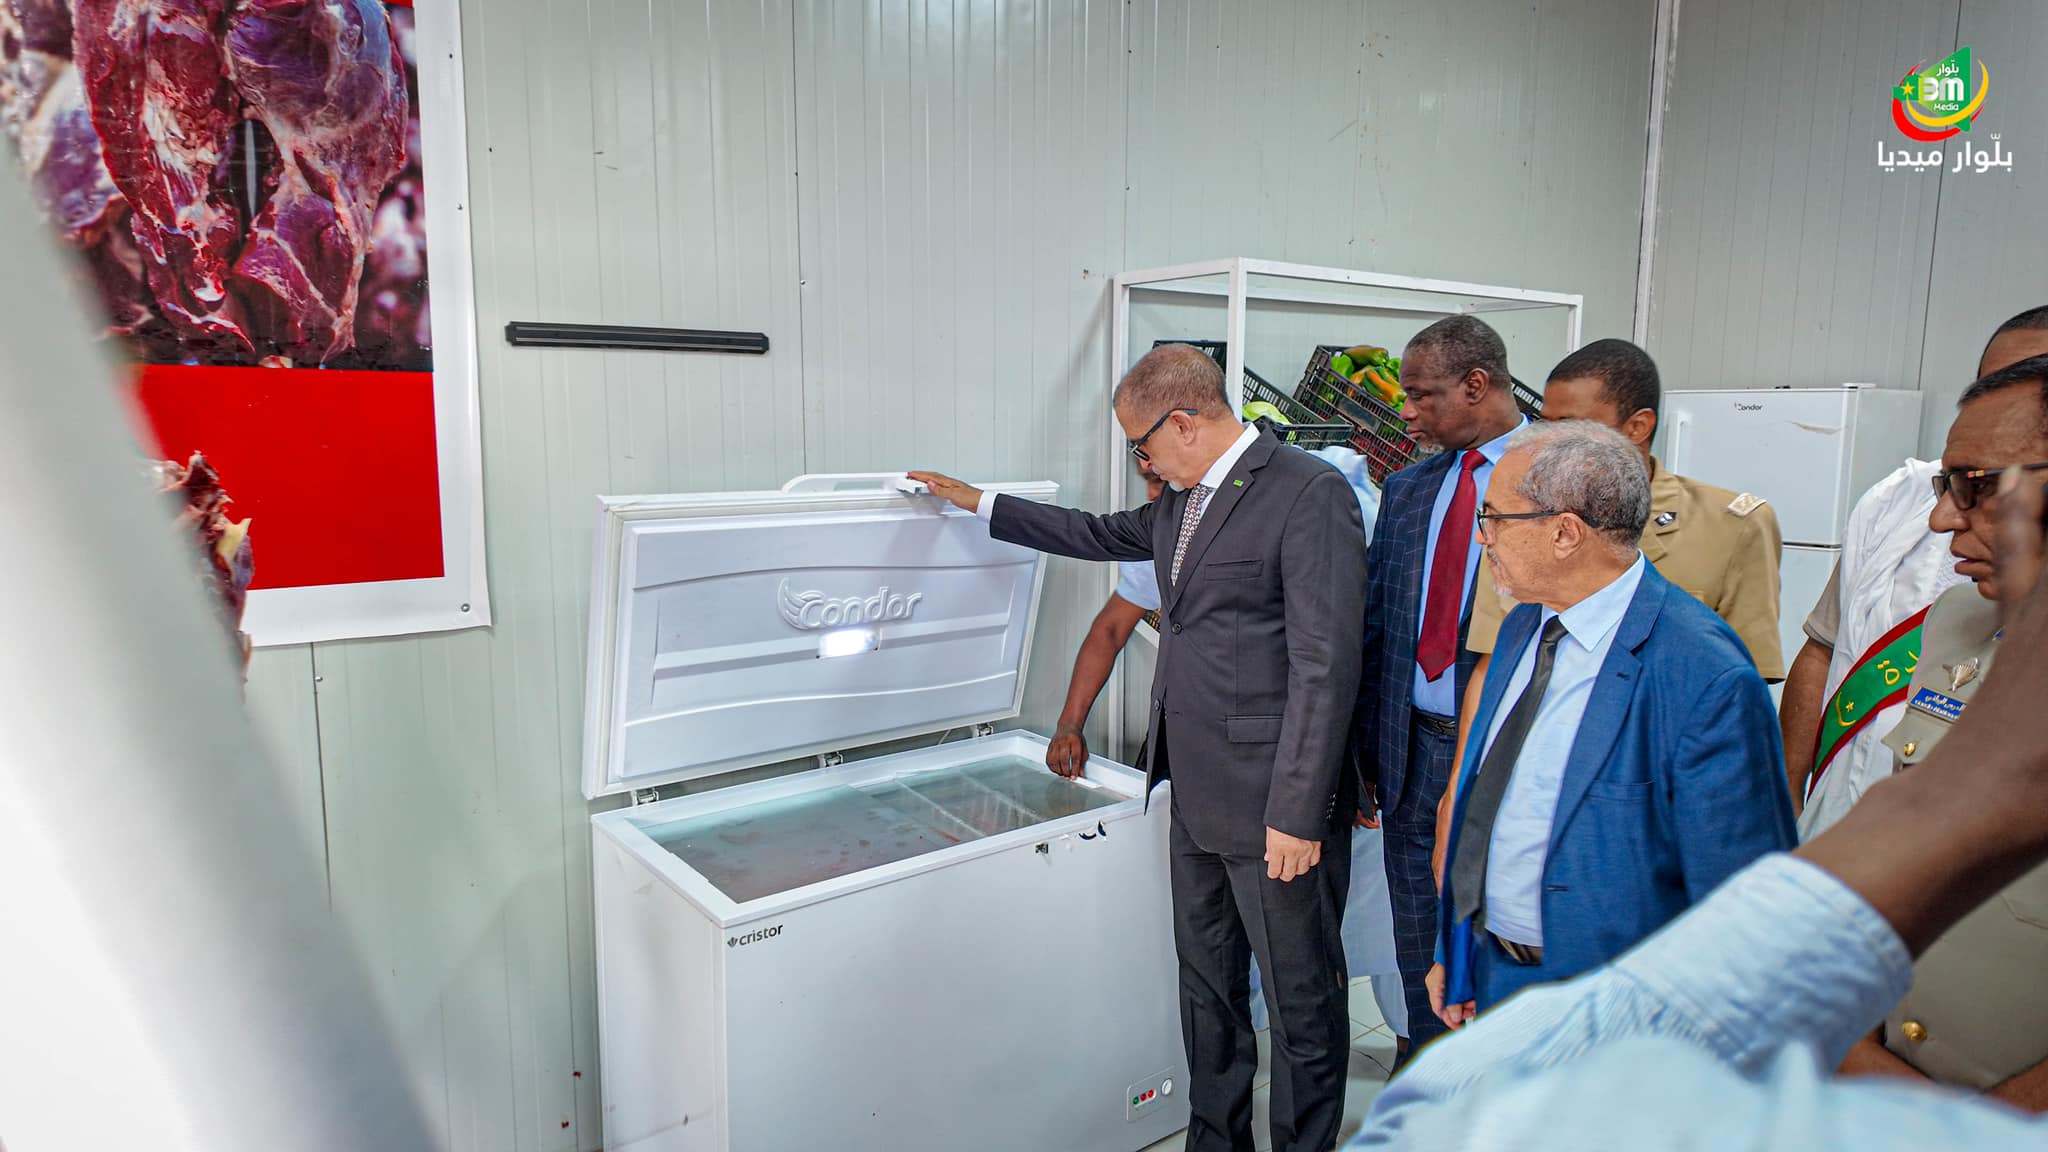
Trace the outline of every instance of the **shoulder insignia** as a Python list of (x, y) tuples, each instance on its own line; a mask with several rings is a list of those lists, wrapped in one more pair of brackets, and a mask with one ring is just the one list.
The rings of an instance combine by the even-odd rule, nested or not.
[(1747, 516), (1766, 503), (1764, 499), (1748, 493), (1739, 494), (1727, 507), (1728, 511), (1739, 517)]

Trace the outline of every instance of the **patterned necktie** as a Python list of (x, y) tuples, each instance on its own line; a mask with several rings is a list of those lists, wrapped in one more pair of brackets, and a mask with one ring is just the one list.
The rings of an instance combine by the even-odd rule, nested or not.
[(1476, 449), (1466, 451), (1451, 503), (1440, 527), (1429, 577), (1429, 587), (1416, 658), (1428, 680), (1435, 680), (1455, 662), (1459, 642), (1458, 631), (1464, 600), (1464, 589), (1476, 508), (1475, 471), (1486, 462), (1483, 454)]
[(1455, 895), (1455, 914), (1458, 919), (1470, 918), (1481, 906), (1492, 830), (1513, 771), (1537, 715), (1551, 677), (1557, 647), (1566, 630), (1560, 616), (1554, 616), (1545, 624), (1530, 681), (1508, 714), (1491, 747), (1487, 749), (1480, 772), (1472, 784), (1460, 826), (1456, 856), (1450, 868), (1450, 882)]
[(1196, 527), (1200, 520), (1207, 500), (1213, 490), (1205, 485), (1198, 485), (1189, 491), (1179, 531), (1170, 572), (1170, 584), (1177, 584), (1186, 550)]

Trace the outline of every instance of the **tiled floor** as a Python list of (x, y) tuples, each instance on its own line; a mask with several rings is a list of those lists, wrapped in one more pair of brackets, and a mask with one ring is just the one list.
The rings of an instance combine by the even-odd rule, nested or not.
[[(1374, 1000), (1369, 979), (1354, 980), (1350, 991), (1351, 1057), (1341, 1136), (1346, 1140), (1356, 1133), (1388, 1076), (1395, 1050), (1395, 1038), (1387, 1029)], [(1268, 1152), (1271, 1145), (1268, 1117), (1270, 1073), (1268, 1033), (1258, 1034), (1260, 1067), (1256, 1082), (1253, 1135), (1259, 1152)], [(1183, 1135), (1177, 1134), (1147, 1149), (1146, 1152), (1181, 1152), (1184, 1146)]]

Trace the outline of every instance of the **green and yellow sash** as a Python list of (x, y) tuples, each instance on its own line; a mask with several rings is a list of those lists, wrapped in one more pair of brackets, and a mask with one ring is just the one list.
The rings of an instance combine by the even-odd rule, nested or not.
[(1887, 632), (1858, 659), (1828, 702), (1819, 726), (1814, 765), (1805, 793), (1809, 799), (1834, 757), (1880, 712), (1904, 699), (1919, 659), (1923, 626), (1930, 608), (1923, 608)]

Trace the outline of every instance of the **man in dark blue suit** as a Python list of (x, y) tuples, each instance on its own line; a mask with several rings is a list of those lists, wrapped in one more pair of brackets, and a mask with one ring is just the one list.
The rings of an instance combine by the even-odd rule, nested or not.
[(1413, 431), (1447, 451), (1387, 477), (1367, 564), (1365, 642), (1355, 734), (1367, 812), (1380, 811), (1397, 950), (1410, 1034), (1401, 1038), (1399, 1060), (1445, 1029), (1430, 1007), (1423, 981), (1436, 952), (1437, 890), (1431, 865), (1436, 816), (1455, 754), (1457, 709), (1475, 658), (1462, 647), (1478, 553), (1473, 514), (1509, 436), (1525, 422), (1513, 399), (1505, 346), (1497, 332), (1475, 317), (1459, 314), (1428, 326), (1408, 343), (1402, 360), (1402, 383), (1408, 397), (1401, 415)]
[(1616, 432), (1583, 420), (1539, 425), (1517, 435), (1494, 471), (1480, 515), (1479, 533), (1500, 591), (1524, 602), (1507, 617), (1480, 698), (1452, 815), (1440, 914), (1440, 964), (1427, 978), (1432, 1006), (1451, 1028), (1531, 984), (1564, 980), (1603, 964), (1640, 942), (1754, 859), (1796, 843), (1773, 702), (1743, 643), (1723, 620), (1650, 567), (1637, 546), (1650, 508), (1649, 480), (1638, 452)]

